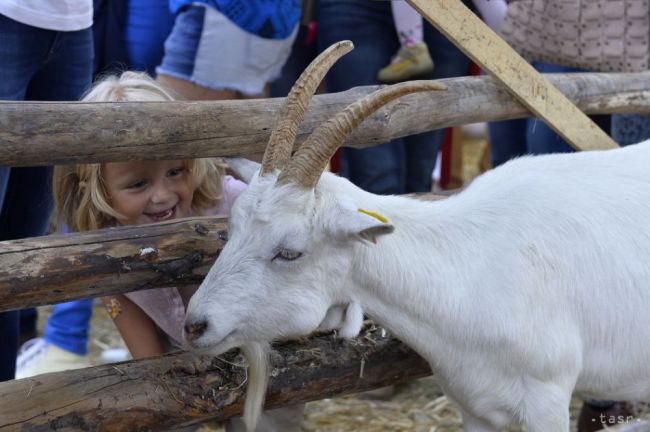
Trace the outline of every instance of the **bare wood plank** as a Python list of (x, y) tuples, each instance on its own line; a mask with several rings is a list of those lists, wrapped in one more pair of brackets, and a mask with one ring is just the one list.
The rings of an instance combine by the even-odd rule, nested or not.
[[(222, 217), (204, 217), (183, 219), (142, 226), (128, 226), (81, 233), (60, 234), (48, 236), (0, 242), (0, 311), (50, 304), (76, 299), (169, 286), (198, 286), (227, 241), (227, 219)], [(416, 198), (426, 200), (439, 199), (443, 197), (435, 194), (416, 194)]]
[[(0, 166), (22, 166), (160, 158), (164, 159), (189, 158), (201, 156), (237, 156), (262, 153), (283, 99), (258, 99), (260, 100), (157, 103), (68, 103), (0, 102)], [(385, 142), (393, 138), (448, 126), (529, 116), (529, 111), (509, 95), (505, 88), (488, 76), (440, 80), (448, 87), (447, 91), (410, 95), (384, 108), (364, 122), (344, 145), (361, 148)], [(615, 113), (650, 113), (650, 72), (623, 74), (571, 74), (549, 75), (548, 79), (581, 109), (590, 114)], [(348, 104), (375, 90), (377, 86), (354, 88), (346, 92), (316, 96), (299, 131), (297, 144), (301, 143), (318, 124)]]
[(508, 88), (514, 96), (558, 133), (573, 147), (578, 150), (614, 149), (619, 146), (556, 88), (538, 72), (512, 48), (459, 0), (406, 0), (415, 8), (433, 25), (480, 66), (494, 76)]
[[(182, 353), (149, 359), (44, 375), (26, 379), (0, 383), (0, 431), (42, 431), (54, 429), (58, 431), (83, 430), (108, 431), (160, 430), (177, 425), (186, 425), (210, 419), (223, 420), (240, 414), (242, 410), (244, 371), (231, 351), (218, 359), (205, 354)], [(273, 370), (265, 407), (272, 408), (367, 390), (432, 374), (428, 364), (406, 346), (374, 329), (368, 329), (362, 338), (351, 341), (344, 341), (325, 336), (279, 344), (272, 358)]]

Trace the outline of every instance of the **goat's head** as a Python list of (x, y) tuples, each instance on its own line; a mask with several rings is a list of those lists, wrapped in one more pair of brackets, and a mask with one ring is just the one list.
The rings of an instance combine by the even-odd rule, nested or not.
[(268, 341), (282, 337), (304, 335), (315, 330), (331, 306), (349, 301), (344, 288), (353, 257), (353, 242), (374, 242), (378, 236), (392, 232), (393, 227), (379, 218), (358, 211), (352, 200), (347, 201), (346, 194), (357, 189), (345, 180), (330, 174), (322, 175), (329, 159), (350, 133), (369, 115), (391, 100), (410, 92), (438, 90), (444, 87), (432, 82), (409, 82), (382, 89), (352, 104), (316, 129), (291, 158), (291, 153), (298, 127), (303, 118), (309, 101), (327, 71), (336, 60), (353, 48), (351, 42), (339, 42), (324, 52), (305, 70), (292, 89), (268, 144), (260, 170), (240, 160), (235, 162), (235, 170), (243, 174), (250, 186), (237, 200), (232, 210), (229, 229), (229, 241), (189, 304), (185, 327), (186, 339), (196, 347), (212, 346), (221, 352), (249, 341)]

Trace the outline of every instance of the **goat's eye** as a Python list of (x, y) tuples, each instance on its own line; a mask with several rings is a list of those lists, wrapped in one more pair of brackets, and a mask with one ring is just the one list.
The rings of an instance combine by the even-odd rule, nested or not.
[(294, 251), (286, 249), (280, 249), (276, 255), (274, 256), (273, 260), (278, 259), (278, 258), (287, 261), (292, 261), (297, 259), (303, 254), (300, 252)]

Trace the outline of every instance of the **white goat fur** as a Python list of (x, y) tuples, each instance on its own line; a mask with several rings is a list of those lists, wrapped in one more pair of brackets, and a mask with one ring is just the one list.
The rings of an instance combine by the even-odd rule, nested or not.
[[(479, 177), (463, 193), (432, 203), (394, 196), (378, 196), (362, 191), (346, 180), (324, 172), (315, 190), (303, 190), (291, 184), (277, 186), (274, 175), (253, 178), (232, 209), (229, 241), (189, 305), (187, 322), (208, 321), (207, 330), (193, 344), (223, 351), (250, 341), (270, 341), (280, 337), (305, 335), (317, 328), (331, 306), (357, 303), (371, 317), (427, 359), (447, 396), (459, 405), (466, 431), (495, 431), (511, 423), (524, 423), (529, 432), (569, 431), (569, 400), (574, 389), (593, 397), (622, 400), (650, 398), (650, 140), (617, 150), (518, 158)], [(274, 258), (280, 248), (303, 252), (294, 262)], [(360, 207), (388, 217), (389, 224), (357, 211)]]

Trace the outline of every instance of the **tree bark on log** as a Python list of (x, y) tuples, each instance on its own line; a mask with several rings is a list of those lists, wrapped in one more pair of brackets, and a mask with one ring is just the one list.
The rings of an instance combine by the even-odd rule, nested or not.
[[(0, 242), (0, 312), (4, 311), (57, 303), (71, 300), (139, 290), (172, 286), (198, 286), (206, 275), (227, 240), (227, 217), (200, 217), (169, 221), (157, 224), (119, 227), (80, 233), (61, 234)], [(417, 194), (417, 199), (430, 200), (445, 198), (435, 194)]]
[[(284, 98), (237, 101), (92, 103), (0, 102), (0, 166), (26, 166), (147, 159), (176, 159), (215, 156), (238, 156), (262, 153)], [(409, 95), (383, 108), (365, 121), (344, 145), (360, 148), (375, 145), (396, 138), (448, 126), (529, 116), (530, 112), (489, 76), (439, 80), (449, 88), (443, 91)], [(589, 114), (616, 113), (650, 113), (650, 72), (621, 74), (568, 74), (548, 75), (549, 80), (583, 111)], [(375, 90), (378, 86), (356, 88), (340, 93), (315, 96), (304, 121), (300, 127), (296, 145), (300, 144), (315, 127), (352, 102)]]
[(76, 299), (169, 286), (199, 285), (226, 242), (227, 236), (227, 219), (222, 217), (183, 219), (143, 226), (127, 226), (80, 233), (58, 234), (48, 236), (0, 242), (0, 311), (50, 304)]
[[(241, 414), (245, 387), (245, 369), (234, 351), (216, 358), (204, 353), (177, 353), (155, 358), (42, 375), (31, 378), (0, 383), (0, 431), (92, 430), (105, 431), (159, 430), (175, 426), (182, 426), (209, 420), (223, 420)], [(272, 354), (272, 371), (265, 407), (270, 409), (324, 398), (359, 392), (429, 375), (431, 371), (427, 362), (397, 340), (387, 337), (381, 328), (372, 327), (365, 330), (359, 338), (348, 341), (329, 336), (320, 336), (276, 345)]]

